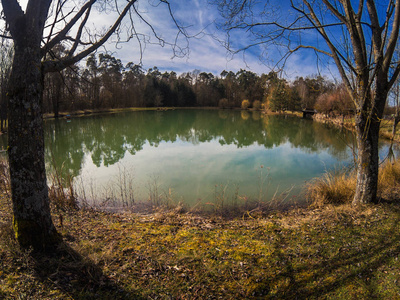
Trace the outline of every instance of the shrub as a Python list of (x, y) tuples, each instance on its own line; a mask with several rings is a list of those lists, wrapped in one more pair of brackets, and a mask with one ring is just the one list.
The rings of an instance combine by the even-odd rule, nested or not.
[(250, 101), (248, 100), (243, 100), (241, 104), (241, 108), (244, 109), (248, 109), (250, 106)]
[(224, 98), (223, 98), (219, 100), (219, 102), (218, 106), (221, 108), (227, 108), (229, 104), (229, 103), (228, 99)]
[(257, 100), (256, 99), (253, 103), (253, 105), (252, 105), (255, 110), (260, 110), (262, 106), (261, 101)]

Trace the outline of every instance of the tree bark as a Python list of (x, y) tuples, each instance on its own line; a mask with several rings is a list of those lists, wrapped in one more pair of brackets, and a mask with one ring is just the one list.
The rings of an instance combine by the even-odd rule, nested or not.
[(11, 180), (11, 186), (14, 218), (13, 224), (16, 237), (21, 247), (26, 248), (31, 247), (35, 250), (41, 251), (53, 248), (60, 239), (51, 218), (44, 157), (44, 142), (42, 112), (43, 78), (41, 66), (40, 42), (28, 37), (15, 43), (15, 51), (9, 89), (9, 146), (8, 150)]
[[(360, 93), (367, 95), (364, 103), (366, 105), (362, 110), (358, 112), (355, 118), (356, 135), (358, 151), (357, 164), (357, 182), (355, 194), (353, 201), (353, 205), (372, 203), (376, 203), (377, 201), (378, 178), (379, 168), (379, 139), (380, 125), (388, 92), (386, 88), (384, 77), (378, 80), (372, 95), (368, 97), (369, 91)], [(371, 103), (374, 104), (371, 109)]]
[(353, 205), (372, 203), (376, 202), (378, 178), (379, 160), (378, 150), (379, 128), (379, 122), (368, 120), (368, 117), (360, 115), (356, 117), (356, 135), (358, 151), (357, 166), (357, 182), (355, 194), (353, 201)]

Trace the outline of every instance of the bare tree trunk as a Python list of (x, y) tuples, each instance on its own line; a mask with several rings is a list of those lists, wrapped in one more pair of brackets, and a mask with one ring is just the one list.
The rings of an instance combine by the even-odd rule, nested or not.
[[(357, 168), (357, 182), (355, 196), (353, 201), (353, 205), (371, 203), (376, 202), (378, 177), (379, 162), (378, 149), (379, 128), (379, 124), (374, 123), (368, 124), (366, 117), (357, 116), (356, 119), (356, 134), (358, 151)], [(365, 126), (370, 126), (369, 131)]]
[(51, 218), (44, 158), (44, 145), (42, 112), (43, 76), (41, 68), (40, 49), (39, 45), (30, 45), (29, 40), (24, 43), (16, 45), (9, 91), (10, 98), (9, 105), (9, 150), (8, 148), (14, 218), (14, 228), (16, 237), (20, 245), (25, 248), (32, 247), (36, 250), (45, 250), (55, 246), (60, 239)]
[(374, 108), (364, 107), (362, 111), (358, 113), (355, 118), (356, 135), (358, 151), (357, 164), (357, 182), (355, 194), (353, 201), (353, 205), (372, 203), (377, 203), (378, 174), (379, 170), (379, 138), (380, 124), (383, 114), (387, 92), (382, 83), (378, 80), (374, 94), (372, 99), (368, 99), (364, 102), (368, 104), (375, 103)]

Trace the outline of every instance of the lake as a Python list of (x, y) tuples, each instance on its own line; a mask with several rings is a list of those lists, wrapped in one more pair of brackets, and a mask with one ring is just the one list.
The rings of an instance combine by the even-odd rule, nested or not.
[[(81, 200), (94, 204), (105, 203), (120, 206), (148, 200), (154, 203), (181, 202), (191, 206), (198, 205), (213, 205), (219, 201), (237, 201), (283, 199), (286, 203), (303, 201), (303, 188), (305, 183), (329, 170), (351, 165), (354, 160), (351, 149), (354, 144), (354, 137), (348, 131), (330, 127), (321, 123), (290, 116), (267, 116), (255, 111), (205, 110), (193, 110), (145, 111), (89, 116), (77, 118), (45, 121), (46, 166), (49, 172), (56, 170), (66, 181), (66, 186), (72, 181)], [(382, 156), (387, 152), (387, 146), (381, 145)], [(6, 143), (4, 134), (0, 141), (5, 148)]]

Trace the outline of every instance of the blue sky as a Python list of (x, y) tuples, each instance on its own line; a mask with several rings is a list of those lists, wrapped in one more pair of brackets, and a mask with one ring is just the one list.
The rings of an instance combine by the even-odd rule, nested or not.
[[(159, 41), (154, 36), (150, 28), (142, 21), (135, 19), (135, 25), (137, 32), (147, 35), (146, 42), (141, 42), (142, 54), (137, 40), (133, 39), (127, 43), (116, 44), (114, 38), (106, 44), (106, 50), (116, 57), (121, 59), (124, 64), (129, 62), (142, 63), (144, 70), (156, 66), (163, 71), (174, 71), (179, 73), (197, 70), (219, 74), (224, 70), (236, 72), (243, 68), (260, 74), (269, 72), (274, 65), (270, 63), (263, 63), (259, 58), (265, 49), (261, 46), (252, 48), (248, 51), (239, 53), (233, 56), (225, 49), (221, 43), (226, 37), (224, 32), (217, 30), (216, 23), (220, 18), (217, 8), (208, 4), (208, 0), (170, 0), (172, 12), (178, 23), (184, 26), (188, 34), (193, 37), (188, 40), (189, 51), (182, 57), (174, 57), (172, 47), (167, 44), (160, 45)], [(158, 35), (168, 42), (174, 42), (177, 32), (176, 27), (170, 16), (166, 5), (157, 0), (139, 0), (138, 9), (147, 22), (151, 24)], [(320, 73), (329, 77), (337, 77), (336, 67), (319, 64), (314, 51), (307, 50), (293, 54), (286, 64), (284, 76), (290, 79), (300, 76), (306, 76)], [(111, 25), (117, 14), (110, 10), (106, 13), (96, 14), (89, 22), (91, 30), (104, 31)], [(245, 31), (239, 31), (230, 37), (234, 45), (245, 45), (250, 41)], [(291, 18), (288, 6), (289, 1), (280, 1), (282, 18)], [(271, 48), (267, 50), (269, 57), (276, 60), (282, 56), (276, 49)], [(76, 5), (80, 7), (82, 0), (69, 0), (68, 5), (72, 8)], [(185, 47), (187, 41), (180, 37), (178, 44)], [(315, 39), (315, 34), (307, 34), (303, 38)], [(20, 0), (21, 6), (26, 6), (27, 0)], [(128, 26), (122, 26), (122, 31), (126, 33)]]
[[(208, 5), (207, 0), (191, 0), (189, 1), (171, 1), (171, 7), (175, 17), (179, 23), (186, 27), (187, 33), (192, 37), (188, 40), (189, 44), (189, 50), (186, 56), (172, 58), (174, 54), (173, 51), (169, 45), (160, 46), (154, 36), (150, 40), (156, 44), (146, 43), (142, 59), (144, 68), (156, 66), (162, 70), (173, 70), (179, 73), (190, 71), (197, 69), (203, 71), (219, 74), (224, 70), (239, 71), (242, 67), (258, 73), (269, 72), (268, 68), (260, 62), (258, 55), (255, 53), (240, 54), (232, 57), (219, 41), (225, 38), (224, 33), (217, 30), (215, 24), (215, 20), (219, 17), (218, 12), (215, 7)], [(146, 16), (159, 34), (168, 41), (174, 41), (177, 31), (175, 26), (164, 7), (147, 7), (147, 11)], [(138, 45), (136, 41), (132, 41), (124, 45), (117, 51), (111, 42), (107, 47), (108, 50), (115, 51), (115, 55), (121, 58), (123, 62), (131, 61), (136, 62), (140, 59), (140, 55), (138, 51)], [(148, 28), (139, 23), (138, 28), (151, 35)], [(182, 37), (178, 44), (186, 47), (186, 42)]]
[[(183, 57), (173, 57), (172, 47), (166, 44), (161, 46), (151, 33), (150, 29), (142, 22), (137, 22), (136, 26), (139, 31), (146, 33), (150, 36), (150, 43), (143, 43), (143, 56), (140, 55), (139, 46), (136, 40), (120, 45), (116, 48), (114, 43), (110, 42), (106, 48), (125, 63), (131, 61), (136, 63), (142, 60), (143, 67), (146, 69), (156, 66), (161, 70), (172, 71), (179, 73), (191, 71), (197, 69), (201, 71), (210, 72), (218, 75), (224, 70), (237, 72), (242, 68), (258, 73), (268, 73), (273, 66), (269, 63), (263, 63), (260, 56), (264, 49), (260, 47), (254, 47), (244, 53), (242, 52), (232, 56), (221, 43), (226, 38), (225, 33), (217, 29), (216, 24), (221, 18), (216, 7), (209, 5), (207, 0), (178, 1), (170, 1), (173, 13), (177, 21), (184, 26), (188, 34), (193, 37), (189, 39), (189, 53)], [(319, 72), (329, 77), (337, 73), (334, 65), (329, 68), (325, 65), (317, 64), (317, 58), (313, 51), (302, 51), (293, 55), (287, 62), (284, 76), (290, 78), (315, 74)], [(152, 25), (158, 34), (167, 41), (174, 41), (177, 31), (175, 25), (169, 16), (165, 5), (154, 6), (150, 5), (159, 1), (151, 0), (139, 2), (139, 9)], [(245, 45), (249, 40), (245, 32), (241, 31), (230, 37), (234, 43)], [(270, 57), (281, 57), (275, 49), (271, 49)], [(180, 39), (179, 45), (186, 46), (186, 40)], [(104, 22), (104, 15), (100, 19)]]

